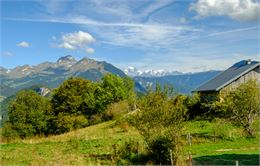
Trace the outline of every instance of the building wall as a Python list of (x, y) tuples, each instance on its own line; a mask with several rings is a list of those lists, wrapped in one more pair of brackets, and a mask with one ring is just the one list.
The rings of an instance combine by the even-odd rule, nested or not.
[(259, 66), (252, 70), (250, 71), (244, 75), (240, 77), (239, 78), (228, 85), (220, 90), (219, 92), (215, 91), (209, 92), (202, 92), (200, 93), (202, 101), (206, 102), (211, 101), (218, 100), (222, 100), (221, 97), (223, 95), (219, 95), (220, 92), (220, 94), (223, 93), (223, 94), (226, 93), (229, 89), (233, 89), (236, 88), (240, 85), (252, 79), (254, 79), (258, 81), (260, 85), (260, 68)]
[(222, 91), (224, 90), (237, 88), (238, 86), (252, 79), (255, 80), (257, 80), (260, 84), (260, 70), (259, 66), (257, 67), (253, 70), (250, 71), (244, 75), (240, 77), (236, 80), (231, 83), (222, 89), (220, 90)]

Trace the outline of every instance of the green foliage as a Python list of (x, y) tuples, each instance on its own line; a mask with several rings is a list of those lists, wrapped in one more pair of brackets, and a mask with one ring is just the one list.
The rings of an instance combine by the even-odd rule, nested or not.
[(116, 145), (115, 143), (112, 147), (113, 149), (112, 155), (113, 154), (112, 156), (117, 163), (117, 164), (122, 165), (120, 164), (128, 165), (135, 160), (136, 160), (137, 156), (138, 156), (140, 143), (136, 141), (132, 140), (125, 142), (121, 144)]
[(53, 109), (52, 116), (52, 121), (51, 119), (52, 127), (51, 132), (57, 133), (61, 133), (70, 131), (74, 129), (85, 127), (89, 123), (86, 117), (91, 115), (95, 113), (95, 103), (94, 92), (96, 88), (96, 84), (84, 79), (80, 78), (70, 78), (62, 83), (54, 92), (51, 101)]
[[(156, 161), (161, 164), (169, 164), (171, 163), (170, 158), (171, 157), (170, 154), (173, 147), (172, 139), (171, 138), (164, 135), (160, 135), (154, 139), (149, 143), (150, 145), (150, 147), (149, 147), (152, 151), (150, 155), (152, 159)], [(174, 147), (175, 149), (175, 146)], [(169, 148), (170, 147), (172, 148)]]
[(194, 119), (201, 120), (213, 120), (216, 118), (221, 118), (225, 117), (225, 115), (221, 109), (214, 103), (216, 103), (214, 100), (210, 101), (208, 101), (202, 97), (197, 93), (193, 93), (192, 96), (188, 96), (186, 103), (188, 110), (187, 115), (189, 120), (196, 120)]
[(108, 106), (108, 107), (105, 114), (106, 119), (112, 120), (112, 119), (116, 120), (117, 118), (117, 120), (130, 111), (129, 104), (127, 101), (119, 101), (121, 102), (114, 103)]
[(2, 101), (1, 101), (0, 105), (1, 103), (1, 110), (0, 108), (2, 118), (1, 121), (0, 127), (3, 127), (4, 123), (8, 120), (8, 108), (9, 104), (15, 97), (15, 95), (11, 95), (13, 96), (10, 96), (6, 98)]
[(74, 78), (72, 77), (62, 83), (54, 92), (51, 100), (53, 108), (53, 112), (55, 116), (58, 116), (61, 112), (65, 115), (69, 115), (74, 114), (78, 115), (82, 114), (83, 109), (88, 115), (89, 113), (86, 112), (92, 112), (94, 108), (93, 107), (94, 98), (93, 95), (92, 95), (95, 89), (92, 82), (89, 81), (81, 78)]
[(3, 135), (8, 137), (13, 134), (10, 134), (11, 131), (15, 131), (15, 136), (17, 135), (20, 137), (25, 138), (23, 137), (45, 134), (47, 131), (48, 116), (47, 115), (51, 108), (49, 101), (45, 98), (39, 95), (35, 92), (33, 91), (20, 91), (16, 96), (11, 102), (9, 106), (9, 118), (7, 122), (4, 127), (4, 130)]
[(105, 94), (103, 95), (107, 96), (105, 102), (108, 104), (112, 103), (117, 102), (126, 98), (126, 93), (123, 80), (121, 78), (111, 74), (108, 74), (104, 76), (102, 80), (102, 85), (101, 85)]
[(67, 132), (72, 130), (77, 129), (84, 127), (86, 127), (88, 125), (88, 121), (85, 116), (81, 115), (76, 116), (66, 115), (59, 114), (56, 121), (55, 120), (58, 131), (56, 132), (61, 133)]
[[(61, 133), (69, 131), (74, 129), (83, 127), (89, 124), (94, 124), (102, 122), (104, 117), (105, 112), (108, 106), (114, 103), (119, 102), (123, 100), (129, 99), (129, 101), (133, 101), (135, 97), (134, 93), (134, 89), (133, 82), (130, 78), (121, 78), (111, 74), (104, 76), (101, 83), (96, 83), (80, 78), (71, 78), (64, 82), (54, 91), (51, 102), (53, 107), (52, 122), (53, 127), (52, 131), (55, 133)], [(83, 122), (78, 124), (78, 121)], [(113, 114), (117, 114), (114, 111)], [(80, 121), (78, 118), (80, 115)]]
[(189, 120), (195, 119), (204, 115), (202, 114), (204, 113), (201, 108), (201, 106), (200, 95), (198, 93), (194, 93), (190, 96), (187, 96), (187, 100), (186, 103), (188, 110), (187, 115)]
[(260, 88), (259, 83), (255, 80), (251, 80), (241, 85), (235, 89), (229, 89), (225, 91), (223, 91), (220, 95), (221, 100), (220, 101), (215, 103), (215, 105), (225, 112), (228, 117), (235, 122), (243, 126), (248, 136), (253, 136), (254, 132), (252, 128), (252, 124), (253, 124), (255, 119), (258, 115), (260, 112), (259, 113), (260, 103)]
[(184, 103), (186, 99), (186, 96), (178, 95), (179, 96), (174, 95), (172, 89), (166, 87), (162, 90), (158, 85), (155, 92), (150, 91), (146, 96), (142, 98), (138, 106), (140, 110), (135, 113), (133, 118), (130, 118), (130, 123), (134, 125), (138, 130), (143, 137), (148, 146), (149, 153), (153, 158), (157, 164), (170, 164), (170, 160), (169, 158), (170, 152), (173, 152), (173, 161), (176, 165), (178, 158), (179, 148), (179, 141), (183, 124), (185, 113), (188, 111)]
[(3, 138), (7, 140), (8, 141), (9, 141), (15, 138), (19, 137), (19, 133), (15, 130), (14, 131), (13, 126), (10, 122), (6, 122), (2, 130), (2, 134)]
[(122, 100), (126, 100), (127, 99), (131, 105), (133, 105), (135, 101), (134, 84), (133, 80), (130, 78), (129, 77), (121, 78), (117, 76), (110, 74), (108, 74), (103, 77), (101, 85), (102, 89), (102, 96), (101, 102), (103, 98), (103, 103), (107, 106), (112, 103), (114, 103), (118, 102)]
[[(123, 114), (131, 108), (135, 103), (134, 82), (128, 77), (123, 78), (110, 74), (104, 76), (101, 83), (92, 82), (81, 78), (70, 78), (62, 83), (53, 93), (50, 101), (46, 98), (40, 96), (35, 92), (29, 90), (18, 93), (13, 101), (9, 105), (9, 114), (8, 112), (9, 119), (6, 123), (6, 128), (3, 130), (6, 137), (19, 136), (23, 138), (40, 134), (53, 134), (66, 132), (93, 124), (99, 123), (105, 120), (121, 116)], [(110, 104), (110, 107), (106, 113), (106, 110)], [(120, 102), (124, 100), (126, 102)]]
[(125, 87), (127, 93), (125, 94), (127, 95), (126, 98), (128, 103), (131, 110), (135, 110), (136, 108), (136, 100), (135, 85), (134, 81), (129, 77), (124, 77), (126, 78), (123, 78), (124, 83), (124, 87)]

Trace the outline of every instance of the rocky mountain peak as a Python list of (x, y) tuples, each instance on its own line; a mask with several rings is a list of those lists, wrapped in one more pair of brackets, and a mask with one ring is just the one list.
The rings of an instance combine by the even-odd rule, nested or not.
[(27, 65), (19, 66), (15, 67), (14, 70), (17, 71), (21, 71), (22, 72), (30, 70), (32, 67), (31, 66), (26, 64)]
[(76, 61), (74, 57), (70, 55), (68, 55), (66, 56), (60, 57), (57, 61), (58, 64), (64, 64), (75, 63)]
[(95, 62), (95, 60), (85, 57), (83, 58), (82, 59), (77, 62), (79, 63), (90, 63)]
[(40, 87), (34, 90), (40, 95), (43, 96), (45, 96), (51, 92), (52, 91), (48, 88), (44, 87)]

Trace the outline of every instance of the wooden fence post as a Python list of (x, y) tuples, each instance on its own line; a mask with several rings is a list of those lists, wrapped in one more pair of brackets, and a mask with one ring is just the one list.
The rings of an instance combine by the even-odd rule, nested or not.
[(189, 166), (192, 166), (192, 156), (190, 151), (189, 154)]
[(170, 156), (171, 162), (171, 166), (174, 166), (173, 161), (172, 150), (170, 150)]
[(191, 141), (192, 137), (190, 133), (187, 134), (187, 139), (190, 146), (192, 145), (192, 139)]

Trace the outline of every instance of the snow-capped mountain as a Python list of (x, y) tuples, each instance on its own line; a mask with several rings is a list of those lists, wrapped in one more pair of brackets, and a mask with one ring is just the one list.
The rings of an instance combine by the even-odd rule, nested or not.
[(183, 74), (182, 72), (174, 71), (167, 71), (163, 69), (153, 70), (155, 69), (149, 69), (141, 70), (134, 67), (131, 67), (131, 66), (124, 69), (125, 74), (132, 77), (140, 76), (145, 77), (157, 77), (171, 75), (179, 75)]

